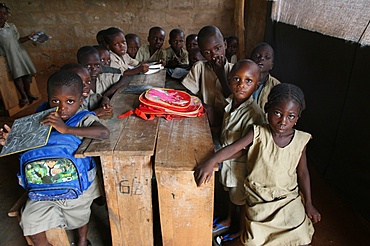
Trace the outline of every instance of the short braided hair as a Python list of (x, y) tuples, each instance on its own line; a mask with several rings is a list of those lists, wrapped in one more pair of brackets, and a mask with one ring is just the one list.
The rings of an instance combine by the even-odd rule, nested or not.
[(292, 100), (296, 102), (299, 106), (299, 117), (306, 106), (305, 103), (304, 95), (302, 91), (298, 86), (291, 84), (286, 83), (282, 83), (273, 87), (269, 95), (268, 96), (268, 101), (265, 106), (265, 111), (267, 112), (269, 108), (279, 103), (284, 100)]

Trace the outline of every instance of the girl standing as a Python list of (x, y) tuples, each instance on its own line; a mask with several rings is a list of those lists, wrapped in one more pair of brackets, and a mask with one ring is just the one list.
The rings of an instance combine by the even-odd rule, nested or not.
[[(312, 224), (321, 220), (321, 216), (312, 204), (311, 195), (310, 180), (306, 157), (306, 145), (311, 138), (311, 135), (293, 128), (305, 107), (304, 94), (298, 87), (291, 84), (284, 83), (275, 86), (270, 93), (265, 108), (267, 114), (268, 124), (259, 126), (255, 125), (244, 137), (219, 151), (205, 163), (197, 167), (194, 174), (197, 186), (209, 181), (214, 165), (230, 158), (242, 155), (244, 149), (248, 148), (247, 173), (244, 183), (245, 191), (247, 198), (244, 217), (246, 225), (241, 236), (234, 245), (240, 245), (241, 241), (245, 245), (306, 245), (310, 243), (314, 232)], [(300, 192), (302, 193), (304, 199), (301, 199)]]
[(9, 68), (17, 89), (20, 93), (21, 97), (19, 104), (21, 107), (28, 103), (38, 99), (36, 96), (32, 95), (30, 89), (30, 85), (32, 81), (32, 76), (37, 72), (29, 56), (24, 48), (20, 44), (30, 40), (30, 36), (20, 37), (15, 25), (11, 23), (7, 23), (8, 17), (10, 14), (10, 10), (4, 3), (0, 3), (0, 55), (6, 56)]

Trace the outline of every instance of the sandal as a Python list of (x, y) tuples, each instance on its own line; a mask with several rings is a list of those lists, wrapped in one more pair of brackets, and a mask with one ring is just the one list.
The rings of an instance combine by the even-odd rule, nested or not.
[(221, 231), (229, 229), (230, 226), (225, 226), (217, 222), (221, 221), (221, 220), (219, 217), (217, 218), (213, 221), (213, 226), (212, 233), (216, 233)]
[(34, 101), (38, 99), (38, 97), (31, 94), (29, 94), (28, 96), (27, 94), (28, 99), (30, 102), (31, 103)]

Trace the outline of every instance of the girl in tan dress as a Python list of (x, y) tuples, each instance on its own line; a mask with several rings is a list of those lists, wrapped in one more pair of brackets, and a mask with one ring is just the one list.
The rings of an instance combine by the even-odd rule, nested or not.
[[(269, 95), (265, 109), (267, 113), (268, 125), (255, 126), (244, 137), (219, 151), (205, 163), (198, 166), (194, 174), (196, 182), (198, 186), (209, 181), (215, 164), (246, 153), (244, 149), (248, 147), (247, 174), (244, 185), (247, 198), (245, 219), (246, 225), (241, 236), (233, 241), (232, 245), (305, 245), (310, 244), (314, 231), (313, 224), (321, 220), (321, 216), (312, 204), (309, 172), (307, 167), (306, 152), (306, 145), (311, 138), (311, 135), (293, 128), (305, 107), (304, 94), (298, 87), (291, 84), (284, 83), (275, 86)], [(304, 199), (301, 199), (300, 193), (302, 194)]]

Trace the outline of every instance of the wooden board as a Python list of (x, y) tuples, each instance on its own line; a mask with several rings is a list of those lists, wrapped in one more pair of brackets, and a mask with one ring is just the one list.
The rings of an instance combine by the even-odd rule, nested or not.
[[(122, 94), (119, 89), (112, 98), (111, 103), (113, 106), (113, 115), (111, 119), (104, 120), (100, 121), (110, 130), (110, 135), (109, 139), (103, 140), (92, 140), (85, 139), (84, 142), (76, 152), (76, 157), (109, 155), (113, 152), (123, 155), (154, 155), (155, 140), (157, 133), (158, 118), (152, 121), (145, 121), (135, 116), (131, 116), (121, 119), (116, 118), (120, 115), (136, 108), (139, 104), (138, 95), (130, 94)], [(132, 78), (130, 85), (147, 85), (164, 88), (165, 84), (165, 79), (166, 73), (164, 69), (159, 72), (151, 75), (137, 75)]]
[(158, 194), (160, 217), (163, 245), (212, 245), (212, 228), (214, 201), (214, 178), (206, 185), (197, 188), (193, 174), (194, 167), (208, 158), (214, 153), (213, 148), (213, 144), (207, 116), (195, 118), (188, 118), (169, 121), (161, 119), (159, 126), (156, 149), (155, 160), (155, 170), (158, 186)]
[(156, 170), (156, 175), (158, 186), (158, 195), (163, 246), (169, 246), (208, 245), (212, 245), (212, 226), (214, 206), (214, 175), (208, 184), (200, 187), (196, 187), (192, 171), (183, 171), (181, 172), (172, 170), (168, 171), (163, 170), (159, 171)]
[[(0, 96), (3, 102), (5, 109), (10, 117), (22, 110), (27, 108), (32, 104), (27, 104), (22, 107), (19, 106), (19, 101), (20, 95), (16, 88), (13, 80), (9, 72), (6, 59), (4, 56), (0, 56)], [(31, 89), (31, 93), (40, 99), (33, 101), (33, 104), (38, 103), (41, 99), (41, 95), (38, 89), (35, 77), (33, 77), (30, 89)]]
[(177, 119), (170, 121), (166, 121), (165, 119), (161, 119), (159, 129), (157, 143), (157, 148), (155, 158), (155, 170), (168, 170), (189, 171), (193, 170), (197, 163), (201, 163), (214, 153), (211, 133), (206, 115), (200, 117), (192, 118)]
[[(139, 106), (138, 95), (120, 93), (119, 89), (114, 95), (111, 101), (113, 108), (113, 118), (100, 121), (110, 130), (110, 138), (102, 141), (85, 139), (79, 149), (77, 150), (76, 157), (87, 156), (100, 156), (102, 171), (109, 215), (110, 226), (112, 238), (112, 245), (146, 245), (150, 246), (154, 245), (153, 228), (152, 189), (152, 178), (153, 174), (152, 163), (157, 135), (159, 119), (151, 121), (146, 121), (133, 115), (122, 119), (116, 117)], [(158, 87), (164, 87), (165, 83), (165, 70), (151, 75), (137, 75), (132, 78), (130, 85), (148, 85)]]
[(102, 156), (101, 160), (105, 191), (107, 196), (107, 202), (113, 246), (120, 245), (144, 245), (152, 246), (154, 241), (153, 230), (152, 195), (151, 183), (152, 175), (152, 165), (150, 156), (146, 156), (140, 157), (136, 156), (123, 158), (122, 156), (116, 155), (112, 156)]

